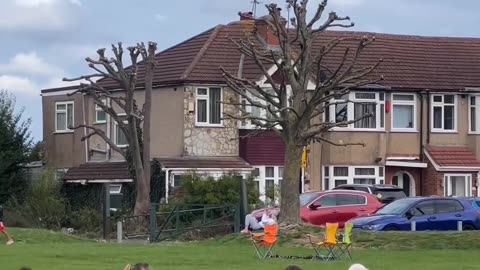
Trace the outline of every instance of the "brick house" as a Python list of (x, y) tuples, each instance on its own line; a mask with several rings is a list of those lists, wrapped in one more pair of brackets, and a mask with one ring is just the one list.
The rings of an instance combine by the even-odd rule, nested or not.
[[(342, 99), (332, 100), (330, 108), (322, 117), (327, 121), (353, 120), (358, 113), (374, 112), (375, 116), (345, 127), (335, 129), (327, 134), (329, 140), (337, 142), (357, 141), (366, 143), (365, 147), (339, 147), (318, 143), (309, 146), (309, 159), (305, 182), (311, 190), (329, 189), (337, 185), (347, 183), (392, 183), (403, 187), (408, 195), (452, 195), (467, 196), (478, 195), (477, 173), (480, 169), (480, 64), (480, 39), (468, 38), (426, 37), (339, 31), (328, 31), (316, 44), (340, 37), (359, 37), (373, 34), (376, 38), (357, 63), (361, 66), (370, 65), (380, 58), (385, 59), (374, 75), (384, 75), (385, 80), (378, 84), (355, 89), (345, 98), (362, 102), (357, 104), (341, 103)], [(216, 26), (157, 54), (153, 94), (152, 157), (159, 161), (167, 175), (169, 186), (175, 187), (180, 183), (182, 175), (191, 171), (217, 176), (229, 171), (237, 171), (244, 175), (254, 172), (260, 193), (282, 181), (284, 145), (274, 132), (264, 132), (254, 136), (245, 136), (254, 129), (249, 123), (222, 119), (222, 112), (238, 113), (234, 107), (222, 104), (217, 101), (239, 99), (226, 85), (219, 66), (263, 84), (261, 73), (251, 58), (242, 56), (230, 39), (239, 39), (248, 33), (262, 46), (273, 48), (279, 43), (265, 22), (269, 17), (252, 18), (250, 14), (241, 14), (240, 20), (224, 25)], [(76, 87), (42, 89), (44, 137), (47, 161), (59, 170), (69, 169), (64, 180), (71, 182), (93, 183), (110, 182), (116, 183), (131, 182), (124, 174), (125, 162), (98, 137), (80, 141), (86, 130), (69, 130), (67, 126), (83, 123), (99, 125), (120, 146), (125, 146), (124, 138), (110, 118), (95, 106), (93, 99), (87, 95), (66, 96)], [(339, 61), (338, 53), (333, 53), (328, 62), (334, 67)], [(116, 85), (104, 79), (102, 85), (115, 91)], [(140, 105), (144, 93), (139, 86), (137, 100)], [(115, 170), (108, 166), (118, 166)]]

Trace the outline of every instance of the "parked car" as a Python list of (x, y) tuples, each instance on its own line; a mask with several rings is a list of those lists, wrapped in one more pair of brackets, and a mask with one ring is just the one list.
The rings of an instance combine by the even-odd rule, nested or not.
[(356, 229), (376, 231), (382, 231), (401, 230), (406, 231), (411, 230), (411, 225), (412, 221), (416, 221), (416, 230), (420, 231), (435, 230), (456, 230), (458, 225), (458, 221), (463, 221), (463, 230), (473, 230), (480, 229), (480, 210), (473, 208), (473, 204), (471, 199), (444, 197), (418, 197), (414, 198), (408, 198), (397, 200), (383, 207), (373, 214), (367, 217), (361, 217), (350, 220)]
[(372, 194), (376, 195), (379, 201), (385, 204), (387, 204), (399, 199), (405, 198), (407, 197), (402, 188), (394, 185), (390, 185), (358, 184), (347, 184), (334, 187), (333, 190), (354, 190), (363, 191)]
[[(303, 221), (316, 225), (324, 225), (327, 223), (337, 223), (338, 221), (340, 227), (343, 227), (344, 223), (352, 218), (373, 213), (384, 205), (379, 202), (376, 196), (365, 192), (360, 191), (332, 190), (334, 191), (315, 192), (311, 192), (300, 195), (300, 216)], [(265, 209), (260, 209), (251, 213), (260, 220), (262, 214)], [(280, 214), (278, 208), (271, 208), (270, 210), (277, 215)]]

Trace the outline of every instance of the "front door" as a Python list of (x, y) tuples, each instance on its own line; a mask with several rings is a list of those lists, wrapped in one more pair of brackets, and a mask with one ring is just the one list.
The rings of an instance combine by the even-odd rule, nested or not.
[(414, 196), (411, 191), (411, 181), (413, 181), (407, 173), (401, 172), (399, 173), (396, 174), (398, 175), (393, 176), (392, 180), (392, 184), (397, 186), (403, 189), (403, 190), (407, 197)]

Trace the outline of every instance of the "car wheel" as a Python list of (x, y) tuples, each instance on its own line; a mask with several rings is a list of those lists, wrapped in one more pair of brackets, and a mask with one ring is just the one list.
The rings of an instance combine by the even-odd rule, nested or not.
[(386, 226), (384, 229), (384, 231), (397, 231), (401, 230), (399, 228), (395, 226), (389, 225), (390, 226)]
[(469, 224), (464, 224), (463, 226), (463, 230), (466, 231), (476, 230), (476, 229), (473, 225)]

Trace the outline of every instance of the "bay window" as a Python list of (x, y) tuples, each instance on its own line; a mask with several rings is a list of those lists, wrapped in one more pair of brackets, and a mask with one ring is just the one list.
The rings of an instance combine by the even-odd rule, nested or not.
[(327, 118), (330, 122), (339, 123), (350, 121), (359, 120), (352, 124), (346, 124), (339, 127), (342, 128), (356, 129), (369, 130), (384, 130), (385, 93), (381, 92), (352, 92), (337, 99), (331, 100), (328, 113), (327, 111)]
[(416, 131), (416, 96), (413, 94), (392, 94), (392, 131)]
[(196, 122), (197, 126), (222, 126), (223, 103), (222, 105), (223, 97), (222, 88), (216, 87), (207, 87), (203, 88), (196, 88)]
[(73, 100), (68, 102), (59, 102), (55, 103), (55, 128), (56, 132), (68, 132), (72, 130), (70, 129), (74, 124), (74, 104)]
[(445, 196), (468, 197), (472, 196), (472, 174), (445, 174), (444, 177), (444, 194)]
[(432, 131), (442, 132), (451, 132), (456, 131), (456, 113), (457, 99), (456, 95), (444, 94), (434, 94), (431, 98), (432, 109), (431, 110), (432, 127)]
[(323, 175), (324, 179), (322, 189), (327, 190), (346, 184), (384, 184), (384, 167), (376, 166), (323, 166)]

